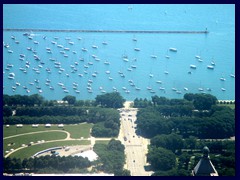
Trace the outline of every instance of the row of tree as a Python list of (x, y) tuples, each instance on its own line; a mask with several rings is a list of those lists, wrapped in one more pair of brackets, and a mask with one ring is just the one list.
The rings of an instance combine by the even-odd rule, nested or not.
[[(136, 98), (134, 101), (134, 107), (139, 108), (145, 108), (151, 106), (155, 106), (153, 107), (160, 106), (165, 106), (169, 108), (172, 106), (178, 106), (178, 109), (182, 107), (180, 106), (184, 106), (185, 108), (189, 108), (186, 110), (191, 110), (195, 109), (200, 110), (210, 110), (212, 105), (215, 105), (217, 102), (217, 98), (214, 96), (210, 94), (203, 94), (199, 93), (195, 94), (191, 93), (187, 93), (184, 95), (184, 99), (169, 99), (165, 97), (160, 97), (156, 95), (151, 97), (151, 100), (144, 99), (140, 99)], [(174, 112), (174, 109), (170, 109), (173, 110)]]
[[(125, 99), (121, 96), (119, 92), (111, 92), (113, 93), (108, 93), (96, 96), (95, 101), (85, 100), (77, 100), (75, 96), (68, 95), (63, 98), (62, 99), (62, 100), (67, 102), (67, 104), (63, 104), (61, 105), (65, 105), (80, 106), (90, 107), (93, 106), (98, 106), (110, 108), (119, 108), (123, 107), (123, 103), (125, 102)], [(11, 96), (4, 94), (3, 97), (3, 106), (53, 106), (60, 105), (62, 104), (60, 103), (57, 102), (57, 100), (49, 100), (51, 101), (46, 100), (41, 96), (38, 94), (34, 94), (29, 96), (25, 95), (15, 95)]]
[[(162, 99), (162, 101), (166, 101), (168, 105), (159, 105), (156, 103), (158, 105), (151, 106), (144, 108), (140, 108), (137, 115), (137, 132), (141, 134), (146, 137), (152, 137), (158, 134), (170, 134), (171, 132), (175, 132), (181, 135), (185, 138), (190, 136), (194, 136), (199, 138), (210, 139), (217, 139), (228, 138), (235, 135), (235, 115), (234, 110), (228, 107), (214, 105), (214, 102), (209, 110), (201, 110), (193, 111), (193, 107), (190, 103), (194, 102), (186, 102), (186, 100), (174, 100), (177, 105), (173, 104), (169, 105), (169, 101), (164, 98), (160, 98), (154, 97), (156, 99)], [(195, 99), (199, 99), (202, 95), (197, 94), (197, 98), (194, 95), (190, 96), (195, 98)], [(204, 95), (204, 99), (209, 96)], [(199, 100), (200, 102), (204, 102), (204, 100)], [(214, 98), (206, 98), (209, 99), (216, 99)], [(186, 99), (191, 100), (190, 98)]]
[(124, 145), (123, 146), (119, 140), (117, 140), (111, 139), (107, 145), (105, 144), (95, 144), (93, 150), (97, 153), (99, 157), (97, 161), (95, 163), (95, 168), (99, 171), (103, 171), (108, 173), (112, 173), (116, 176), (130, 176), (130, 172), (127, 170), (123, 168), (125, 162)]
[(18, 158), (12, 158), (8, 157), (3, 159), (3, 164), (4, 172), (7, 173), (13, 173), (26, 171), (37, 173), (37, 172), (41, 172), (42, 169), (44, 169), (45, 173), (52, 173), (54, 169), (54, 171), (66, 173), (70, 171), (75, 168), (82, 169), (90, 167), (91, 165), (90, 161), (86, 158), (84, 158), (80, 156), (79, 157), (75, 156), (76, 157), (70, 156), (64, 157), (47, 155), (47, 156), (36, 157), (22, 160)]

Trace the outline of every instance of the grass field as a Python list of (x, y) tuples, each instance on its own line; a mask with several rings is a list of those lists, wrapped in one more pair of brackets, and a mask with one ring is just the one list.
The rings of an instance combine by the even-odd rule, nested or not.
[[(67, 136), (67, 134), (63, 132), (43, 132), (45, 133), (40, 133), (34, 134), (24, 135), (7, 139), (4, 140), (4, 147), (3, 145), (4, 152), (7, 151), (9, 151), (11, 149), (17, 149), (15, 148), (21, 147), (22, 144), (26, 144), (26, 145), (32, 142), (36, 143), (38, 141), (43, 140), (47, 141), (52, 140), (56, 140), (65, 139)], [(7, 145), (10, 144), (13, 143), (13, 145), (9, 146)]]
[(106, 144), (107, 145), (108, 144), (110, 140), (97, 140), (96, 139), (95, 144)]
[[(67, 136), (68, 135), (64, 132), (48, 132), (46, 131), (55, 130), (62, 130), (66, 131), (70, 133), (70, 137), (74, 139), (80, 139), (81, 137), (86, 138), (90, 137), (90, 130), (94, 124), (90, 124), (84, 123), (83, 124), (69, 125), (64, 125), (64, 127), (60, 129), (57, 125), (53, 125), (49, 128), (45, 128), (45, 126), (40, 124), (38, 128), (34, 128), (30, 125), (23, 125), (23, 127), (21, 128), (17, 128), (14, 124), (9, 127), (4, 126), (3, 129), (3, 137), (8, 139), (4, 139), (3, 148), (5, 154), (5, 151), (10, 151), (10, 149), (15, 149), (21, 147), (23, 143), (24, 144), (28, 145), (31, 141), (32, 142), (36, 143), (38, 141), (42, 140), (46, 141), (55, 140), (64, 140)], [(10, 155), (10, 157), (18, 157), (22, 158), (29, 157), (39, 151), (48, 148), (56, 146), (73, 145), (90, 144), (90, 141), (84, 140), (69, 140), (67, 141), (60, 141), (37, 145), (30, 146), (19, 150)], [(34, 134), (30, 134), (24, 135), (25, 133), (38, 132), (40, 131), (45, 131), (47, 132), (43, 132)], [(10, 137), (15, 135), (19, 135), (21, 136), (14, 137)]]
[(216, 104), (219, 106), (226, 106), (232, 108), (230, 109), (235, 109), (235, 104)]
[(23, 159), (25, 158), (29, 158), (36, 153), (43, 150), (53, 147), (64, 146), (81, 145), (90, 145), (90, 141), (86, 140), (69, 140), (65, 141), (62, 141), (52, 142), (41, 144), (35, 145), (25, 148), (19, 150), (10, 155), (11, 159), (12, 158), (14, 157)]
[(7, 128), (5, 125), (3, 128), (3, 137), (6, 137), (21, 134), (32, 132), (42, 131), (55, 130), (59, 130), (63, 129), (71, 134), (71, 138), (78, 138), (82, 137), (87, 138), (91, 135), (89, 134), (91, 127), (92, 129), (93, 124), (89, 124), (85, 123), (84, 124), (70, 125), (66, 125), (62, 128), (58, 128), (58, 126), (56, 125), (51, 125), (53, 126), (49, 128), (45, 128), (45, 126), (40, 124), (38, 128), (32, 128), (32, 126), (30, 125), (23, 125), (23, 127), (22, 128), (18, 128), (14, 125), (11, 125), (11, 126)]

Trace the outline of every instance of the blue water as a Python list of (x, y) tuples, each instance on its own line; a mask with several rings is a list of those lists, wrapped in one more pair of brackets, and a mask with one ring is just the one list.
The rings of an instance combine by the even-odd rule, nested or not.
[[(61, 99), (67, 95), (73, 95), (80, 99), (93, 99), (104, 92), (112, 92), (114, 86), (128, 101), (137, 98), (149, 98), (154, 95), (163, 96), (170, 98), (182, 98), (185, 92), (197, 93), (201, 87), (204, 92), (213, 94), (219, 99), (235, 99), (235, 78), (229, 76), (235, 73), (235, 5), (3, 5), (3, 28), (75, 29), (108, 30), (201, 30), (209, 29), (210, 34), (152, 34), (94, 33), (39, 32), (32, 32), (32, 40), (28, 39), (22, 32), (3, 32), (3, 39), (5, 44), (9, 44), (9, 48), (3, 47), (3, 93), (11, 95), (18, 94), (22, 95), (39, 93), (46, 99)], [(58, 51), (63, 51), (63, 48), (58, 48), (56, 44), (51, 44), (51, 40), (71, 50), (65, 52), (69, 57), (65, 57)], [(27, 50), (27, 46), (33, 48), (41, 61), (35, 61), (32, 51)], [(60, 73), (58, 68), (53, 67), (55, 61), (59, 62), (64, 70)], [(216, 64), (214, 70), (207, 69), (207, 65), (211, 65), (212, 60)], [(9, 73), (15, 73), (14, 79), (8, 79)], [(128, 63), (123, 60), (122, 55), (128, 55)], [(177, 48), (177, 52), (168, 51), (170, 47)], [(25, 54), (24, 60), (19, 60), (19, 54)], [(19, 43), (18, 45), (10, 36), (14, 35)], [(190, 64), (196, 65), (198, 69), (190, 69)], [(195, 57), (197, 55), (201, 56), (202, 62), (198, 61)], [(66, 92), (58, 84), (59, 82), (64, 84)], [(18, 69), (22, 67), (26, 70), (26, 74)], [(91, 55), (95, 55), (101, 60), (97, 61)], [(150, 86), (155, 93), (151, 92), (146, 88)], [(50, 48), (52, 53), (47, 53), (46, 47)], [(46, 78), (52, 81), (46, 86)], [(129, 80), (133, 81), (136, 86), (131, 86)], [(88, 49), (87, 53), (82, 51), (83, 47)], [(6, 70), (8, 64), (15, 65)], [(30, 62), (29, 68), (26, 67), (26, 61)], [(87, 87), (92, 88), (92, 93), (89, 93)], [(108, 45), (102, 45), (103, 41), (107, 41)], [(125, 78), (120, 76), (119, 71), (124, 74)], [(46, 68), (51, 69), (51, 74), (47, 72)], [(103, 64), (107, 60), (111, 65)], [(78, 84), (74, 90), (73, 83)], [(140, 48), (140, 51), (135, 51), (134, 48)], [(176, 88), (179, 94), (171, 89)], [(221, 82), (220, 77), (227, 80)], [(20, 82), (20, 86), (16, 86), (16, 82)], [(38, 69), (39, 74), (32, 69)], [(68, 44), (69, 40), (75, 45)], [(40, 44), (33, 44), (37, 40)], [(96, 44), (97, 49), (91, 47)], [(150, 58), (154, 54), (157, 58)], [(91, 75), (97, 73), (96, 78)], [(137, 86), (142, 90), (135, 90)], [(159, 87), (166, 88), (160, 91)], [(75, 89), (81, 92), (76, 94)], [(56, 61), (49, 60), (54, 57)], [(49, 89), (51, 85), (55, 90)], [(72, 39), (66, 40), (66, 36)], [(132, 41), (134, 37), (138, 41)], [(88, 65), (90, 61), (94, 65)], [(170, 74), (164, 74), (165, 70)], [(17, 88), (13, 91), (12, 86)], [(13, 53), (7, 51), (12, 49)], [(170, 56), (168, 60), (165, 55)], [(55, 37), (60, 37), (56, 41)], [(110, 74), (105, 73), (110, 70)], [(189, 70), (193, 74), (188, 74)], [(38, 84), (34, 80), (39, 80)], [(94, 81), (89, 84), (89, 80)], [(161, 84), (156, 82), (161, 80)], [(183, 89), (188, 87), (188, 91)], [(211, 91), (206, 90), (211, 87)], [(152, 79), (149, 74), (153, 75)], [(75, 55), (72, 51), (76, 51)]]

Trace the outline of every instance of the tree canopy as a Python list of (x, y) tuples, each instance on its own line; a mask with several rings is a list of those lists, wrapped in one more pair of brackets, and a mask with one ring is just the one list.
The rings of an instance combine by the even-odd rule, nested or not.
[(151, 147), (153, 148), (149, 148), (149, 151), (147, 155), (147, 162), (149, 162), (154, 169), (155, 170), (159, 170), (166, 171), (171, 169), (175, 167), (176, 163), (176, 159), (175, 154), (171, 151), (164, 148), (158, 147)]
[(113, 93), (108, 93), (101, 95), (97, 95), (95, 99), (97, 105), (101, 105), (102, 107), (113, 108), (122, 108), (123, 106), (124, 101), (125, 103), (125, 98), (124, 100), (122, 96), (121, 96), (119, 92), (111, 92)]

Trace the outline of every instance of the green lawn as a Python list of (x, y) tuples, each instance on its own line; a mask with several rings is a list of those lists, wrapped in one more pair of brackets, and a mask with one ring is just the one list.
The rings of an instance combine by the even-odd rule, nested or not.
[[(37, 141), (44, 140), (46, 141), (53, 140), (65, 139), (67, 136), (67, 134), (63, 132), (44, 132), (42, 133), (32, 134), (26, 135), (22, 135), (17, 137), (13, 137), (8, 139), (5, 139), (3, 145), (4, 143), (4, 152), (11, 149), (15, 149), (19, 147), (23, 144), (30, 144), (28, 143), (32, 142), (36, 143)], [(13, 145), (9, 146), (7, 145), (12, 143), (13, 143), (14, 143)]]
[(87, 138), (91, 137), (90, 136), (90, 129), (92, 128), (93, 124), (83, 123), (85, 124), (75, 125), (68, 125), (64, 126), (64, 130), (67, 131), (71, 134), (71, 138), (76, 138), (78, 139), (82, 137)]
[(70, 125), (64, 125), (64, 127), (59, 129), (57, 125), (53, 125), (53, 126), (49, 128), (45, 128), (45, 126), (40, 124), (38, 128), (32, 128), (32, 126), (30, 125), (23, 125), (23, 127), (22, 128), (18, 128), (14, 125), (10, 125), (10, 126), (8, 129), (5, 125), (3, 128), (3, 137), (6, 137), (14, 135), (27, 133), (32, 132), (40, 131), (55, 130), (59, 130), (63, 129), (71, 134), (71, 138), (78, 138), (82, 137), (87, 138), (90, 136), (89, 134), (91, 127), (92, 129), (93, 124), (89, 124), (85, 123), (84, 124)]
[(96, 139), (95, 144), (106, 144), (107, 145), (108, 144), (110, 140), (97, 140)]
[(235, 104), (216, 104), (219, 106), (227, 106), (231, 108), (231, 109), (235, 109)]
[(19, 150), (10, 155), (11, 159), (12, 158), (14, 157), (23, 159), (25, 158), (29, 158), (36, 153), (43, 150), (53, 147), (64, 146), (81, 145), (90, 145), (90, 141), (86, 140), (68, 140), (66, 141), (62, 141), (46, 143), (37, 145), (33, 145)]

